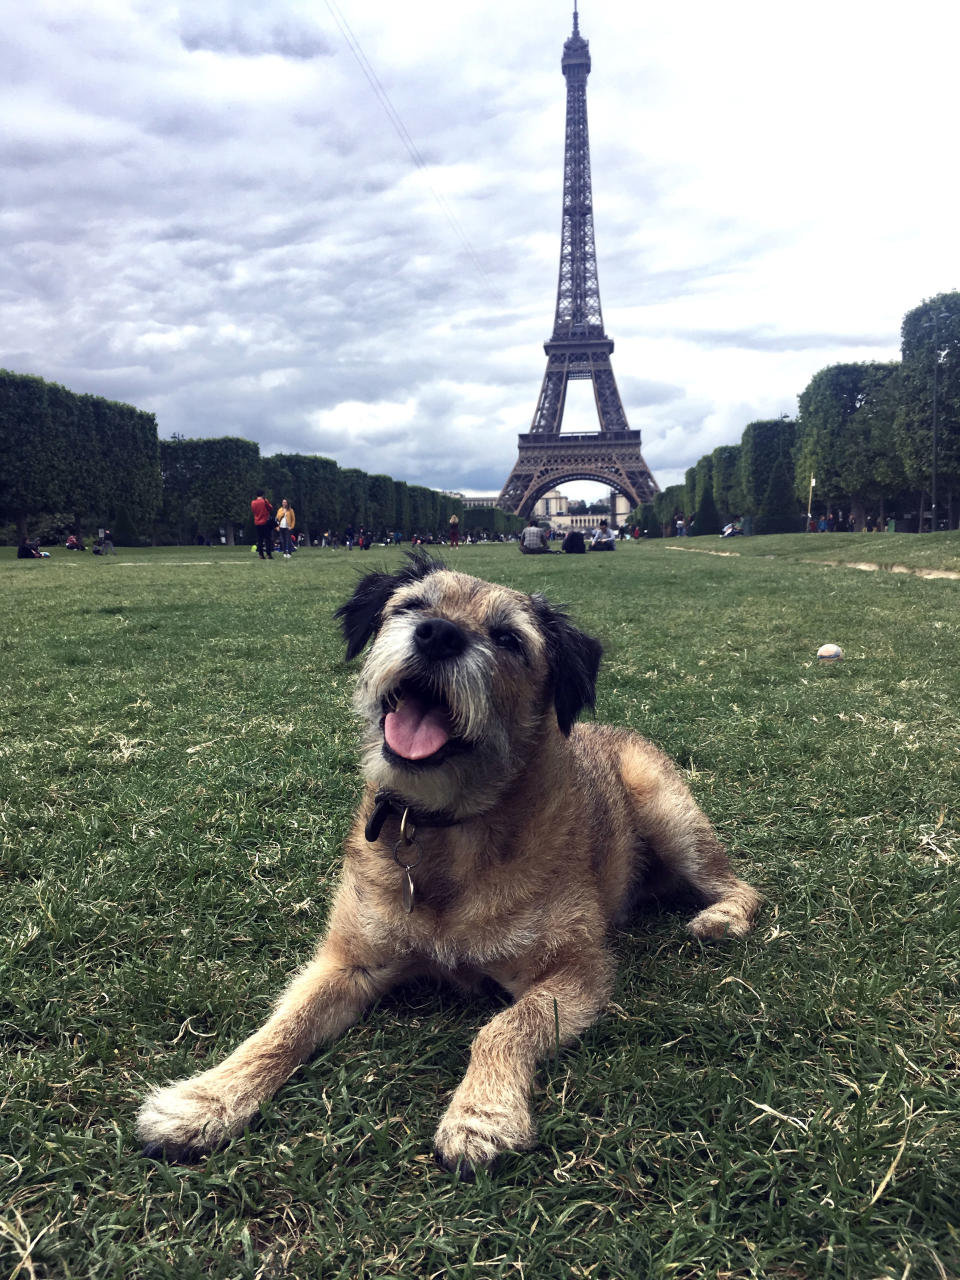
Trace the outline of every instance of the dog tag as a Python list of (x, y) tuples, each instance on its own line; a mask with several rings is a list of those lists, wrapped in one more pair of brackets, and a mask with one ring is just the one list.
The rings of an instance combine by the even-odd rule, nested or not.
[[(409, 914), (413, 912), (415, 905), (415, 888), (410, 871), (418, 865), (422, 857), (422, 851), (414, 836), (414, 828), (407, 829), (409, 809), (404, 812), (401, 822), (401, 839), (394, 845), (393, 858), (404, 874), (401, 884), (401, 899), (404, 910)], [(406, 845), (407, 849), (416, 850), (416, 855), (411, 862), (404, 861), (400, 854), (401, 845)]]
[(402, 883), (402, 904), (405, 910), (409, 915), (413, 912), (415, 904), (415, 888), (409, 868), (404, 867), (404, 875)]

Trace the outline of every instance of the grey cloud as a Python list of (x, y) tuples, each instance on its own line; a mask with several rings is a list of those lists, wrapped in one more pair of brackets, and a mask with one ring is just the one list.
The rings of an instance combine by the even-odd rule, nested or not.
[(304, 22), (293, 19), (283, 23), (277, 21), (269, 22), (257, 12), (223, 15), (219, 20), (210, 16), (209, 12), (195, 13), (181, 12), (180, 37), (184, 48), (192, 52), (201, 50), (245, 56), (254, 56), (272, 54), (299, 59), (310, 59), (331, 54), (333, 50), (329, 41), (322, 31)]
[(889, 349), (891, 342), (890, 335), (870, 334), (848, 334), (833, 332), (807, 333), (790, 333), (778, 332), (767, 326), (757, 326), (751, 329), (729, 330), (674, 330), (673, 335), (706, 347), (743, 348), (761, 351), (778, 352), (814, 350), (829, 350), (835, 348), (875, 348)]
[[(208, 0), (176, 24), (170, 10), (94, 11), (68, 28), (27, 7), (15, 37), (30, 41), (30, 77), (43, 87), (27, 109), (0, 73), (0, 107), (18, 127), (6, 167), (0, 263), (0, 343), (5, 364), (156, 411), (162, 436), (238, 434), (259, 441), (263, 451), (323, 452), (342, 463), (439, 486), (498, 490), (516, 457), (516, 433), (528, 429), (544, 369), (543, 343), (552, 327), (559, 254), (564, 94), (558, 59), (566, 18), (552, 43), (527, 10), (504, 12), (510, 38), (464, 9), (463, 22), (477, 40), (467, 52), (429, 39), (396, 61), (370, 28), (364, 44), (421, 152), (435, 167), (418, 172), (345, 46), (283, 0), (268, 11)], [(600, 280), (609, 332), (625, 339), (616, 308), (697, 296), (777, 245), (778, 235), (687, 210), (694, 234), (702, 227), (698, 262), (664, 270), (655, 255), (655, 234), (676, 176), (593, 133)], [(683, 466), (771, 410), (755, 405), (735, 422), (723, 400), (686, 396), (675, 367), (650, 366), (663, 380), (628, 375), (618, 350), (613, 358), (624, 402), (653, 469)], [(863, 337), (788, 333), (758, 324), (740, 331), (688, 330), (672, 334), (705, 347), (744, 346), (766, 354), (863, 345)], [(377, 429), (316, 429), (316, 415), (351, 400), (373, 406), (413, 403), (413, 426), (387, 422)], [(441, 191), (482, 265), (481, 272), (433, 197)], [(237, 61), (263, 53), (292, 59), (278, 67)]]
[(622, 398), (626, 407), (633, 405), (643, 407), (655, 405), (670, 404), (684, 397), (686, 391), (680, 386), (640, 378), (630, 375), (617, 378)]

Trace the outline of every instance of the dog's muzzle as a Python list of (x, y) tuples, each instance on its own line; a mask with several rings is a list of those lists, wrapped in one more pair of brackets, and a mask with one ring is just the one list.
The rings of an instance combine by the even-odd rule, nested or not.
[(468, 646), (468, 637), (460, 627), (444, 618), (430, 618), (419, 621), (412, 635), (418, 673), (402, 681), (387, 698), (382, 724), (385, 746), (394, 756), (411, 763), (424, 763), (444, 757), (453, 745), (454, 729), (450, 710), (432, 677), (436, 667), (460, 656)]

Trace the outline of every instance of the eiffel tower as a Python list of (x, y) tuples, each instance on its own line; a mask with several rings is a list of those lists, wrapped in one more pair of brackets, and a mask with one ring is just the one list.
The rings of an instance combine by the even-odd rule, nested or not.
[[(500, 508), (527, 517), (542, 494), (563, 483), (576, 480), (596, 481), (627, 496), (634, 507), (651, 500), (659, 488), (640, 454), (641, 431), (630, 430), (609, 359), (615, 344), (604, 332), (599, 291), (594, 233), (585, 84), (591, 67), (588, 42), (581, 37), (575, 0), (572, 34), (564, 44), (561, 66), (567, 86), (562, 232), (558, 291), (553, 336), (544, 344), (547, 366), (530, 432), (519, 436), (519, 457), (497, 500)], [(569, 379), (591, 379), (600, 425), (599, 433), (560, 435)]]

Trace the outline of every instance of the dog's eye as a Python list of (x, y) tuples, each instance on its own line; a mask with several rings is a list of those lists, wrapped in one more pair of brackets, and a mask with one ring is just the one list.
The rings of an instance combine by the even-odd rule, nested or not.
[(412, 611), (425, 609), (427, 606), (425, 600), (418, 597), (414, 597), (403, 602), (397, 605), (395, 612)]
[(516, 632), (503, 628), (494, 628), (491, 633), (491, 637), (497, 647), (517, 654), (525, 657), (525, 650), (522, 640)]

